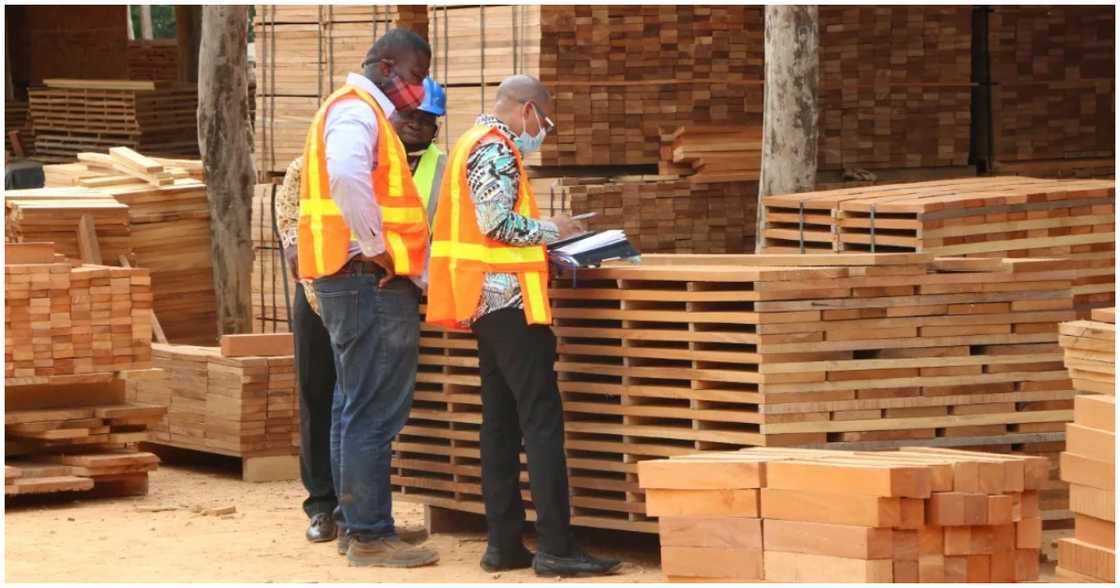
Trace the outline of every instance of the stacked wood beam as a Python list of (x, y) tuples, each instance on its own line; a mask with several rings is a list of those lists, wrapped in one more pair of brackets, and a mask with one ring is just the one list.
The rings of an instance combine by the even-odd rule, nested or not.
[(1115, 582), (1115, 309), (1098, 309), (1093, 312), (1092, 320), (1076, 321), (1062, 324), (1060, 341), (1065, 352), (1065, 362), (1078, 394), (1074, 402), (1074, 422), (1066, 426), (1066, 451), (1061, 454), (1061, 478), (1069, 483), (1070, 507), (1075, 516), (1074, 537), (1058, 539), (1058, 578), (1067, 581)]
[(7, 192), (9, 237), (21, 241), (57, 240), (64, 254), (77, 257), (77, 223), (83, 215), (92, 215), (105, 263), (118, 264), (120, 255), (128, 255), (131, 265), (151, 270), (155, 311), (169, 340), (176, 343), (211, 344), (217, 340), (216, 301), (213, 284), (209, 220), (210, 216), (205, 184), (197, 179), (203, 173), (197, 161), (156, 160), (125, 149), (112, 148), (113, 154), (80, 154), (82, 164), (70, 164), (59, 170), (47, 169), (53, 181), (78, 186)]
[(128, 71), (129, 78), (133, 80), (177, 80), (179, 75), (178, 52), (178, 45), (176, 39), (164, 40), (130, 40), (127, 47)]
[(757, 183), (748, 181), (721, 181), (709, 182), (695, 175), (687, 179), (636, 176), (615, 178), (604, 183), (594, 183), (590, 180), (562, 179), (558, 184), (572, 214), (598, 213), (586, 222), (590, 229), (624, 229), (634, 246), (643, 253), (743, 253), (753, 251), (756, 222)]
[(1086, 171), (1111, 177), (1113, 173), (1115, 93), (1114, 67), (1115, 13), (1106, 6), (1000, 6), (991, 9), (989, 36), (991, 61), (994, 158), (998, 169), (1027, 174), (1079, 175)]
[(959, 255), (969, 257), (1057, 257), (1071, 260), (1083, 268), (1073, 290), (1080, 309), (1113, 305), (1114, 299), (1115, 194), (1113, 180), (1055, 180), (1018, 177), (987, 177), (875, 186), (765, 197), (764, 252), (828, 253), (866, 251), (925, 252), (937, 255)]
[(714, 127), (705, 127), (693, 125), (681, 127), (672, 133), (662, 135), (661, 159), (659, 163), (659, 171), (663, 174), (677, 174), (690, 177), (693, 181), (758, 181), (761, 162), (761, 118), (753, 125), (729, 125)]
[(659, 158), (659, 141), (663, 129), (671, 132), (681, 125), (697, 123), (734, 123), (761, 112), (762, 46), (762, 10), (758, 7), (730, 6), (601, 6), (430, 6), (430, 41), (433, 47), (432, 76), (451, 85), (447, 125), (450, 131), (440, 138), (449, 145), (494, 101), (497, 83), (511, 74), (524, 73), (538, 77), (550, 88), (556, 100), (556, 130), (527, 162), (547, 166), (655, 164)]
[(251, 279), (253, 332), (260, 333), (289, 332), (289, 300), (294, 300), (298, 284), (290, 275), (290, 270), (285, 268), (279, 241), (273, 231), (273, 219), (272, 184), (258, 184), (254, 191), (252, 206), (251, 227), (254, 256), (253, 271)]
[(646, 492), (648, 514), (659, 517), (663, 570), (670, 581), (697, 582), (729, 581), (810, 582), (1016, 582), (1038, 580), (1041, 523), (1037, 491), (1047, 476), (1047, 460), (946, 449), (908, 448), (895, 452), (864, 453), (844, 451), (755, 448), (736, 452), (710, 452), (639, 463), (639, 484)]
[(377, 38), (394, 27), (404, 27), (427, 37), (427, 10), (426, 6), (398, 5), (332, 6), (325, 5), (258, 5), (254, 22), (256, 58), (256, 114), (255, 133), (257, 168), (260, 173), (282, 174), (290, 162), (301, 153), (310, 121), (324, 97), (343, 85), (349, 72), (360, 73), (366, 53)]
[(150, 311), (152, 306), (151, 279), (149, 270), (91, 265), (74, 266), (64, 259), (58, 261), (50, 244), (21, 246), (9, 244), (5, 270), (5, 381), (8, 386), (48, 383), (68, 377), (78, 383), (85, 376), (148, 368), (151, 364), (150, 348), (151, 332)]
[(155, 469), (158, 458), (135, 450), (136, 443), (147, 439), (147, 426), (159, 420), (165, 408), (125, 402), (123, 379), (159, 378), (162, 372), (150, 369), (151, 307), (150, 279), (148, 270), (73, 264), (55, 253), (50, 243), (6, 245), (5, 276), (5, 495), (15, 495), (88, 490), (104, 491), (119, 495), (147, 493), (147, 472)]
[(970, 135), (972, 6), (825, 6), (820, 8), (820, 126), (819, 167), (823, 170), (963, 166), (968, 164)]
[(35, 136), (36, 159), (45, 162), (70, 162), (81, 152), (106, 152), (110, 147), (124, 146), (153, 155), (197, 157), (197, 88), (191, 86), (145, 81), (93, 80), (58, 80), (44, 80), (44, 87), (29, 88), (30, 116)]
[(166, 417), (154, 427), (151, 442), (158, 444), (243, 458), (247, 469), (255, 458), (285, 457), (290, 462), (299, 452), (298, 422), (298, 402), (291, 335), (285, 334), (225, 336), (220, 347), (153, 344), (153, 364), (168, 373), (164, 381), (143, 381), (130, 384), (128, 391), (130, 400), (167, 407)]
[[(657, 527), (646, 515), (634, 465), (639, 461), (703, 450), (758, 446), (804, 446), (879, 449), (918, 444), (951, 447), (1004, 445), (1017, 450), (1027, 444), (1061, 441), (1064, 424), (1072, 418), (1072, 385), (1062, 363), (1056, 324), (1074, 318), (1070, 286), (1077, 273), (1060, 260), (933, 259), (925, 254), (849, 254), (826, 257), (790, 255), (645, 255), (641, 266), (613, 265), (557, 278), (551, 291), (559, 355), (556, 367), (565, 404), (568, 453), (575, 524), (651, 532)], [(402, 495), (439, 506), (481, 512), (478, 461), (479, 385), (475, 344), (471, 336), (423, 326), (420, 365), (413, 416), (399, 440), (394, 483)]]

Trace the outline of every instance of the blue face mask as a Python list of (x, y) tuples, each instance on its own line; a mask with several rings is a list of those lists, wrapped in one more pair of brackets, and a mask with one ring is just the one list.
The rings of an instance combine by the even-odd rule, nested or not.
[(514, 140), (522, 156), (526, 156), (540, 148), (545, 140), (547, 133), (540, 121), (540, 118), (536, 111), (536, 107), (532, 109), (537, 120), (540, 131), (535, 137), (530, 135), (524, 129)]

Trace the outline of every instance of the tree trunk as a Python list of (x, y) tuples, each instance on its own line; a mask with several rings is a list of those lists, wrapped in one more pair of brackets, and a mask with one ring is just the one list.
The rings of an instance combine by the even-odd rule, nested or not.
[(756, 250), (760, 250), (764, 243), (765, 210), (762, 204), (763, 196), (812, 190), (815, 185), (817, 169), (818, 111), (818, 11), (816, 6), (766, 6), (765, 11), (765, 72), (762, 157), (759, 190), (757, 241)]
[(149, 40), (153, 39), (153, 31), (151, 11), (151, 5), (141, 5), (140, 8), (141, 33), (144, 40)]
[(178, 49), (179, 81), (187, 83), (198, 82), (198, 62), (201, 27), (201, 6), (175, 5), (176, 35)]
[(131, 5), (126, 5), (125, 10), (127, 26), (127, 32), (128, 40), (134, 40), (135, 38), (134, 26), (132, 18), (132, 14)]
[(250, 234), (251, 196), (256, 175), (252, 155), (252, 136), (249, 117), (247, 45), (248, 6), (207, 5), (202, 8), (200, 52), (198, 126), (200, 148), (206, 179), (210, 213), (214, 284), (218, 308), (218, 334), (251, 333), (251, 304), (250, 281), (252, 261)]

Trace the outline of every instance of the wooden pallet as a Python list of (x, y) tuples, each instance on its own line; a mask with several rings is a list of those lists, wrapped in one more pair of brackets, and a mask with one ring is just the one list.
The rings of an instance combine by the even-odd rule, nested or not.
[[(1010, 451), (1061, 438), (1063, 423), (1072, 419), (1072, 387), (1057, 342), (1057, 324), (1074, 316), (1069, 289), (1074, 273), (1047, 261), (1001, 260), (932, 259), (924, 254), (846, 254), (820, 258), (796, 255), (648, 255), (641, 266), (614, 266), (556, 278), (552, 289), (554, 328), (559, 340), (557, 369), (566, 412), (566, 435), (574, 514), (597, 525), (644, 531), (653, 523), (642, 511), (643, 493), (636, 485), (636, 462), (699, 450), (759, 446), (866, 444), (878, 449), (917, 443), (948, 446), (1006, 445)], [(446, 507), (479, 502), (478, 431), (481, 421), (475, 341), (470, 335), (423, 326), (414, 410), (395, 447), (399, 455), (393, 483), (402, 496)]]
[(1060, 538), (1058, 542), (1058, 566), (1064, 571), (1091, 578), (1099, 582), (1115, 582), (1115, 313), (1114, 309), (1096, 309), (1091, 320), (1062, 323), (1060, 341), (1065, 353), (1065, 363), (1078, 394), (1074, 400), (1074, 422), (1067, 425), (1065, 451), (1061, 453), (1061, 479), (1069, 484), (1069, 508), (1075, 516), (1073, 537)]
[(1082, 269), (1074, 284), (1077, 307), (1082, 310), (1109, 305), (1114, 298), (1114, 182), (1105, 180), (1057, 180), (1014, 177), (982, 177), (863, 187), (767, 197), (762, 204), (765, 210), (764, 251), (777, 253), (888, 252), (915, 252), (980, 258), (1037, 256), (1069, 259)]
[[(262, 461), (266, 464), (278, 460), (290, 464), (292, 456), (298, 456), (299, 438), (298, 398), (290, 335), (243, 335), (249, 343), (223, 339), (223, 348), (153, 344), (153, 363), (168, 372), (167, 380), (129, 383), (128, 390), (130, 400), (168, 407), (166, 417), (152, 428), (151, 443), (243, 458), (277, 458)], [(250, 472), (258, 466), (246, 465), (246, 477), (251, 478)], [(235, 349), (241, 345), (249, 345), (248, 349)], [(290, 474), (299, 469), (284, 468)]]
[(878, 582), (1010, 582), (1038, 580), (1041, 524), (1038, 496), (1048, 467), (1044, 459), (940, 449), (909, 448), (893, 452), (864, 453), (841, 451), (757, 448), (733, 452), (709, 452), (639, 463), (638, 478), (647, 495), (646, 513), (659, 517), (663, 570), (670, 581)]

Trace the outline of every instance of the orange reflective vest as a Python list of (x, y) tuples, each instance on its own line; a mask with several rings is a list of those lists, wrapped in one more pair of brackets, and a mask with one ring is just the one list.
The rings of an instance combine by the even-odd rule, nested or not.
[(382, 216), (382, 236), (387, 250), (394, 260), (395, 272), (400, 275), (413, 276), (422, 275), (429, 239), (426, 212), (413, 181), (404, 148), (396, 132), (373, 97), (361, 89), (347, 85), (330, 95), (313, 118), (305, 144), (304, 167), (300, 187), (300, 210), (297, 239), (299, 275), (304, 279), (313, 279), (334, 274), (348, 261), (349, 242), (355, 239), (337, 205), (331, 197), (325, 149), (325, 125), (327, 114), (334, 103), (344, 99), (360, 99), (371, 107), (376, 115), (378, 126), (377, 165), (371, 173), (373, 191)]
[(519, 194), (513, 209), (527, 218), (538, 218), (539, 212), (519, 151), (515, 145), (495, 129), (481, 124), (466, 132), (458, 141), (452, 152), (439, 196), (430, 261), (427, 307), (427, 321), (455, 329), (475, 314), (480, 301), (484, 277), (487, 272), (516, 273), (519, 279), (527, 323), (532, 324), (551, 324), (551, 315), (547, 287), (548, 272), (546, 248), (542, 245), (520, 247), (506, 244), (483, 235), (479, 229), (467, 177), (467, 160), (476, 145), (484, 138), (492, 135), (505, 142), (513, 150), (520, 175)]

